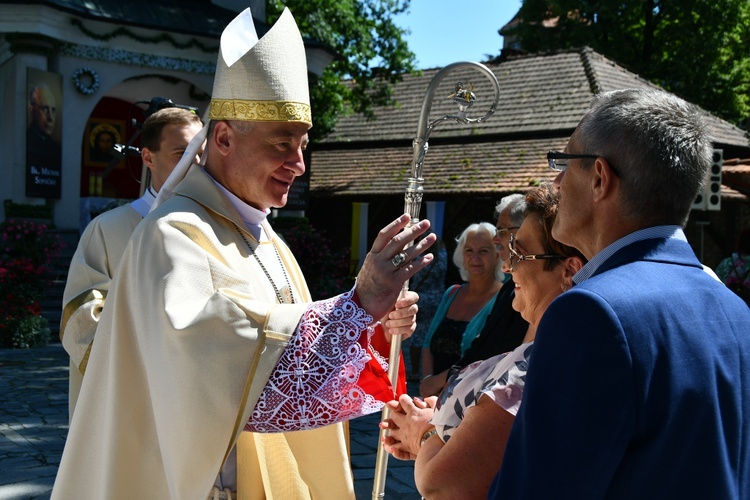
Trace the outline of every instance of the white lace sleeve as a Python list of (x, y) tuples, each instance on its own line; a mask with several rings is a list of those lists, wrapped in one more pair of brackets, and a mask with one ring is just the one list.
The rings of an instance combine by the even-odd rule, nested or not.
[(310, 429), (331, 424), (378, 411), (384, 404), (366, 393), (358, 384), (361, 372), (372, 358), (366, 348), (373, 333), (373, 318), (352, 300), (353, 290), (339, 296), (323, 301), (314, 302), (304, 314), (289, 344), (283, 353), (261, 395), (245, 428), (249, 432), (281, 432)]

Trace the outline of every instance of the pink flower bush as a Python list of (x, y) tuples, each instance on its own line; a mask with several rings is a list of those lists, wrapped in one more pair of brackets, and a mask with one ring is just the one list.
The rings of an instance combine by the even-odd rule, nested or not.
[(49, 339), (49, 330), (46, 319), (42, 317), (39, 301), (49, 281), (49, 265), (59, 252), (62, 244), (58, 236), (50, 231), (46, 225), (26, 220), (10, 220), (0, 224), (0, 328), (0, 343), (3, 347), (28, 348), (46, 344)]

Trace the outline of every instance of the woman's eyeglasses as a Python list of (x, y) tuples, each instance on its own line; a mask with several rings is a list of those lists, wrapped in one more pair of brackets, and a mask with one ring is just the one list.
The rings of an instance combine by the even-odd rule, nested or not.
[(509, 258), (510, 270), (513, 271), (515, 266), (521, 261), (532, 260), (537, 260), (561, 258), (564, 256), (557, 254), (535, 254), (523, 255), (518, 253), (515, 247), (515, 239), (514, 234), (511, 233), (508, 249), (510, 254)]

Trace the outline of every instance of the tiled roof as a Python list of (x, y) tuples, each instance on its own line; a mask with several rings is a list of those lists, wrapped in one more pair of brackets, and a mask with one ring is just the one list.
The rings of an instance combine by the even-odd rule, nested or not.
[[(581, 49), (518, 58), (487, 64), (500, 83), (500, 99), (495, 113), (485, 122), (478, 124), (441, 123), (432, 131), (424, 164), (425, 191), (433, 193), (461, 193), (522, 191), (538, 180), (554, 178), (554, 173), (546, 167), (545, 154), (548, 149), (561, 149), (585, 112), (594, 93), (622, 88), (657, 87), (590, 49)], [(333, 132), (313, 148), (311, 167), (311, 191), (314, 196), (396, 193), (404, 190), (412, 159), (411, 143), (416, 133), (427, 86), (440, 69), (425, 70), (422, 75), (407, 75), (394, 89), (398, 106), (375, 109), (375, 119), (369, 120), (360, 115), (342, 116)], [(489, 108), (493, 95), (490, 82), (483, 73), (473, 70), (456, 70), (443, 78), (434, 95), (429, 122), (456, 111), (456, 107), (448, 97), (457, 82), (471, 83), (477, 99), (469, 114), (473, 119), (482, 116)], [(710, 129), (717, 143), (746, 147), (750, 146), (744, 131), (706, 112)]]
[[(432, 138), (500, 134), (535, 133), (573, 130), (586, 111), (593, 93), (624, 88), (659, 88), (653, 84), (628, 71), (590, 49), (578, 50), (515, 58), (501, 63), (487, 64), (498, 80), (500, 87), (500, 100), (495, 114), (485, 123), (470, 126), (454, 123), (442, 123), (432, 134)], [(377, 108), (375, 120), (366, 120), (360, 115), (352, 115), (341, 118), (334, 132), (324, 139), (323, 143), (369, 142), (387, 140), (411, 140), (415, 135), (424, 98), (428, 85), (439, 69), (425, 70), (421, 76), (408, 75), (394, 88), (397, 106)], [(493, 94), (488, 78), (475, 70), (453, 71), (444, 78), (435, 94), (429, 120), (457, 112), (455, 106), (447, 96), (452, 92), (456, 82), (471, 83), (478, 100), (469, 116), (481, 116), (489, 107)], [(707, 118), (716, 141), (725, 144), (749, 145), (743, 130), (707, 113)]]
[(748, 196), (741, 192), (725, 185), (721, 185), (721, 194), (722, 198), (727, 198), (743, 200), (747, 200)]
[[(627, 71), (594, 51), (587, 49), (587, 58), (595, 75), (599, 86), (599, 90), (603, 92), (625, 88), (640, 87), (659, 88), (659, 87)], [(715, 142), (721, 144), (746, 146), (750, 145), (745, 131), (711, 114), (706, 111), (706, 120)]]
[[(431, 138), (528, 132), (536, 133), (547, 130), (573, 130), (588, 106), (592, 93), (578, 52), (570, 52), (553, 56), (515, 59), (500, 64), (486, 65), (493, 71), (500, 85), (500, 100), (494, 115), (484, 123), (470, 126), (454, 123), (444, 123), (435, 128)], [(394, 89), (397, 106), (376, 109), (376, 119), (367, 121), (357, 114), (340, 119), (335, 131), (325, 139), (325, 143), (389, 140), (411, 140), (416, 133), (420, 112), (428, 85), (439, 69), (425, 70), (421, 76), (407, 75)], [(456, 114), (457, 108), (448, 97), (457, 82), (472, 83), (477, 100), (468, 116), (480, 117), (489, 109), (493, 95), (489, 80), (477, 70), (459, 70), (450, 73), (443, 79), (435, 94), (430, 115), (430, 121), (447, 114)]]
[(735, 174), (750, 175), (750, 158), (742, 159), (736, 158), (738, 159), (725, 159), (724, 166), (722, 170), (724, 175), (731, 174)]
[[(546, 152), (551, 149), (563, 149), (568, 139), (549, 139), (513, 140), (499, 144), (495, 142), (483, 142), (471, 144), (438, 144), (430, 146), (423, 168), (424, 192), (433, 194), (468, 193), (495, 193), (523, 190), (541, 181), (554, 179), (556, 173), (548, 168), (545, 157)], [(337, 150), (322, 150), (314, 153), (314, 166), (311, 172), (311, 183), (314, 182), (316, 195), (370, 195), (404, 192), (410, 172), (412, 159), (411, 149), (404, 147), (384, 147), (379, 149)]]
[(722, 197), (743, 198), (747, 200), (750, 195), (750, 157), (743, 159), (731, 159), (725, 160), (722, 170), (722, 182), (721, 191)]

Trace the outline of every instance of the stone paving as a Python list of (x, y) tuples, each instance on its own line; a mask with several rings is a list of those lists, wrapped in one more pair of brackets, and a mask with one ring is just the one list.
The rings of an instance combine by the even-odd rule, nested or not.
[[(68, 427), (68, 357), (59, 343), (40, 348), (25, 350), (0, 349), (0, 500), (48, 499), (60, 461)], [(353, 472), (357, 500), (371, 499), (378, 438), (378, 424), (380, 413), (352, 421), (350, 427)], [(390, 458), (387, 472), (385, 499), (420, 500), (413, 481), (413, 462), (404, 462)]]

